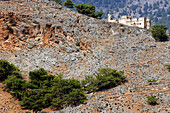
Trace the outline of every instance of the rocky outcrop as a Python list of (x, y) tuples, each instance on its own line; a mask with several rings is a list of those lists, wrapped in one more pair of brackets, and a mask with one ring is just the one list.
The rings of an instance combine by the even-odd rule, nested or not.
[[(72, 78), (83, 79), (85, 74), (93, 74), (97, 69), (106, 67), (113, 68), (120, 70), (124, 70), (128, 80), (128, 83), (116, 88), (109, 89), (109, 90), (88, 95), (88, 100), (87, 104), (79, 106), (75, 108), (67, 108), (62, 111), (65, 112), (76, 112), (80, 111), (85, 112), (123, 112), (149, 112), (151, 111), (160, 112), (169, 110), (168, 92), (169, 84), (169, 73), (164, 64), (170, 64), (169, 56), (169, 42), (157, 42), (153, 39), (149, 30), (143, 29), (136, 27), (130, 27), (119, 24), (109, 23), (104, 20), (100, 20), (92, 18), (79, 14), (61, 6), (52, 1), (44, 0), (32, 0), (22, 1), (14, 0), (12, 1), (0, 1), (0, 58), (5, 59), (13, 63), (20, 68), (23, 73), (27, 75), (29, 71), (41, 68), (41, 67), (54, 74), (56, 73), (64, 73), (64, 78)], [(153, 94), (160, 98), (160, 103), (157, 107), (146, 105), (146, 96), (151, 94)], [(147, 82), (148, 79), (157, 79), (157, 84), (149, 85)]]

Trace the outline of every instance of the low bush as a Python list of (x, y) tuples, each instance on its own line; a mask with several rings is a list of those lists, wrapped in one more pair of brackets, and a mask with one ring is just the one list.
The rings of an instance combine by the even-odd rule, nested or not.
[(54, 1), (59, 4), (62, 5), (62, 0), (51, 0)]
[(41, 69), (33, 71), (32, 70), (29, 74), (30, 81), (28, 82), (22, 79), (22, 75), (19, 73), (15, 72), (15, 74), (8, 77), (3, 83), (5, 84), (4, 88), (5, 90), (10, 92), (13, 96), (21, 101), (21, 106), (27, 109), (33, 110), (35, 112), (40, 111), (44, 108), (50, 107), (54, 107), (61, 108), (68, 105), (78, 105), (83, 102), (86, 101), (86, 97), (82, 88), (81, 84), (78, 80), (72, 79), (63, 79), (63, 75), (61, 74), (60, 74), (57, 76), (51, 75), (46, 72), (42, 67)]
[(102, 68), (97, 70), (99, 71), (93, 75), (87, 75), (83, 81), (82, 79), (82, 84), (84, 88), (84, 90), (90, 92), (106, 89), (117, 86), (118, 85), (122, 83), (123, 82), (125, 82), (125, 78), (127, 77), (123, 76), (124, 72), (122, 71), (117, 72), (117, 70), (108, 68)]
[(79, 80), (73, 79), (63, 79), (63, 75), (59, 74), (56, 76), (50, 74), (42, 68), (38, 70), (32, 71), (30, 71), (29, 76), (30, 81), (23, 80), (22, 75), (19, 71), (19, 69), (5, 60), (0, 60), (0, 77), (5, 78), (6, 78), (4, 82), (4, 90), (8, 91), (9, 92), (14, 96), (12, 97), (19, 99), (21, 102), (21, 106), (27, 109), (33, 110), (33, 112), (41, 111), (42, 109), (50, 107), (59, 109), (69, 105), (74, 106), (78, 105), (86, 101), (86, 97), (84, 93), (84, 91), (88, 91), (88, 92), (106, 89), (121, 84), (121, 82), (124, 82), (126, 77), (123, 76), (124, 73), (122, 71), (118, 72), (116, 70), (108, 68), (103, 68), (98, 70), (98, 72), (93, 75), (87, 75), (85, 79), (80, 82)]
[(76, 42), (76, 46), (80, 46), (80, 42)]
[(24, 113), (32, 113), (28, 111), (27, 111)]
[(13, 64), (12, 64), (5, 60), (1, 59), (0, 60), (0, 78), (2, 81), (7, 78), (9, 78), (7, 77), (13, 75), (20, 76), (19, 71), (21, 71), (17, 68), (19, 67), (17, 67)]
[(157, 103), (158, 98), (157, 98), (154, 96), (149, 96), (148, 94), (147, 99), (147, 103), (151, 105), (156, 105)]
[(158, 80), (154, 79), (148, 79), (148, 82), (156, 82)]
[(170, 71), (170, 64), (166, 65), (168, 69), (169, 73)]

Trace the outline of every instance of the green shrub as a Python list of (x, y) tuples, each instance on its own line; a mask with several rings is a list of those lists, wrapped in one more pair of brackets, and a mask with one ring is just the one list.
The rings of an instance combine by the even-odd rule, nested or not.
[(46, 79), (44, 75), (48, 75), (48, 72), (46, 71), (42, 68), (38, 69), (40, 70), (37, 70), (29, 72), (29, 78), (32, 80), (41, 81)]
[(166, 65), (168, 69), (169, 73), (170, 71), (170, 64), (168, 65)]
[(152, 35), (155, 40), (158, 41), (167, 41), (168, 40), (168, 36), (166, 34), (166, 30), (169, 29), (165, 26), (167, 25), (152, 25), (151, 28)]
[(77, 105), (84, 102), (86, 99), (86, 97), (82, 88), (81, 84), (78, 80), (72, 79), (63, 79), (62, 74), (60, 74), (57, 76), (52, 75), (48, 75), (47, 71), (45, 71), (42, 67), (41, 69), (33, 71), (32, 71), (29, 73), (31, 81), (28, 83), (28, 87), (29, 91), (26, 91), (22, 99), (21, 105), (26, 108), (29, 109), (33, 109), (33, 111), (39, 111), (44, 108), (49, 107), (62, 107), (66, 105)]
[(101, 18), (103, 14), (103, 12), (98, 12), (96, 15), (95, 10), (95, 6), (94, 5), (90, 5), (89, 3), (87, 4), (79, 4), (75, 6), (77, 11), (82, 14), (84, 14), (91, 17), (96, 18)]
[(19, 99), (21, 102), (21, 106), (27, 109), (33, 110), (33, 112), (41, 111), (42, 109), (50, 107), (62, 108), (70, 105), (75, 106), (80, 104), (86, 101), (86, 97), (84, 93), (84, 90), (90, 92), (108, 88), (113, 87), (121, 83), (122, 82), (124, 82), (126, 77), (123, 77), (123, 73), (122, 71), (118, 72), (115, 70), (108, 68), (103, 68), (98, 70), (98, 72), (93, 75), (88, 75), (85, 80), (80, 81), (75, 79), (63, 79), (63, 74), (59, 74), (58, 76), (51, 75), (42, 68), (38, 69), (40, 70), (30, 71), (29, 75), (30, 81), (28, 82), (22, 79), (22, 76), (18, 68), (17, 68), (12, 64), (4, 60), (0, 60), (0, 74), (4, 76), (3, 77), (7, 78), (3, 83), (5, 84), (4, 89), (10, 92), (13, 96), (15, 98)]
[(28, 111), (27, 111), (24, 113), (32, 113)]
[(20, 71), (18, 68), (19, 67), (17, 67), (13, 64), (12, 64), (5, 60), (1, 59), (0, 62), (0, 79), (3, 80), (7, 78), (8, 76), (15, 75), (20, 76), (19, 70)]
[(148, 79), (148, 82), (156, 82), (158, 80), (154, 79)]
[(24, 80), (22, 80), (22, 74), (19, 72), (20, 70), (12, 64), (11, 65), (8, 61), (4, 60), (0, 60), (0, 76), (2, 81), (3, 79), (3, 84), (6, 84), (3, 86), (4, 90), (9, 91), (13, 96), (15, 98), (21, 99), (22, 95), (22, 92), (26, 90), (26, 81)]
[(76, 46), (80, 46), (80, 42), (76, 42)]
[(76, 4), (75, 3), (74, 4), (72, 0), (67, 0), (62, 4), (65, 6), (69, 8), (74, 8), (72, 7)]
[(159, 99), (154, 96), (149, 96), (148, 94), (147, 99), (147, 103), (151, 105), (156, 105), (158, 103), (156, 101)]
[(127, 78), (123, 76), (124, 72), (123, 71), (117, 72), (117, 70), (108, 68), (102, 68), (97, 70), (99, 71), (93, 75), (87, 75), (84, 80), (81, 81), (83, 82), (81, 82), (83, 86), (85, 91), (92, 92), (94, 91), (106, 89), (117, 86), (118, 85), (122, 83), (120, 82), (125, 82), (125, 78)]
[(16, 77), (18, 76), (10, 76), (2, 83), (7, 84), (3, 87), (8, 91), (22, 91), (26, 89), (26, 80), (21, 80), (23, 79)]
[(51, 0), (54, 1), (59, 4), (62, 5), (62, 0)]

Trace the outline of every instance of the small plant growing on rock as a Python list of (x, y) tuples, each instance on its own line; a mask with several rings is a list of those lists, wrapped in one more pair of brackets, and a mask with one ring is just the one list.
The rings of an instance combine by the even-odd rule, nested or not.
[(151, 105), (156, 105), (158, 103), (156, 101), (159, 99), (154, 96), (149, 96), (148, 94), (147, 99), (147, 103)]
[(170, 64), (166, 65), (168, 69), (169, 73), (170, 71)]
[(158, 80), (154, 79), (148, 79), (148, 82), (156, 82)]
[(76, 46), (80, 46), (80, 42), (76, 42)]

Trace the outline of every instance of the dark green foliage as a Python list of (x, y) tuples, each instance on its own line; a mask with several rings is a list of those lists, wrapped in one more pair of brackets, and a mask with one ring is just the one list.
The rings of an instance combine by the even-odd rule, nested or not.
[(166, 65), (170, 73), (170, 64), (168, 65)]
[(65, 6), (69, 8), (73, 8), (74, 4), (75, 5), (72, 0), (67, 0), (62, 4)]
[(95, 17), (95, 6), (94, 5), (90, 5), (89, 3), (87, 4), (79, 4), (75, 6), (77, 10), (79, 13), (84, 14), (91, 17)]
[(96, 15), (95, 10), (95, 6), (94, 5), (90, 5), (89, 3), (87, 4), (79, 4), (75, 6), (77, 11), (82, 14), (84, 14), (91, 17), (96, 18), (101, 18), (101, 17), (103, 13), (102, 12), (98, 12)]
[[(63, 79), (63, 75), (61, 73), (57, 76), (51, 75), (46, 72), (43, 68), (38, 69), (40, 70), (31, 71), (29, 74), (30, 81), (28, 82), (22, 79), (22, 76), (18, 68), (17, 68), (12, 64), (4, 60), (0, 60), (0, 69), (1, 75), (2, 75), (6, 74), (7, 78), (3, 83), (5, 84), (4, 89), (10, 92), (13, 96), (15, 98), (19, 99), (21, 102), (21, 106), (27, 109), (33, 110), (35, 112), (40, 111), (44, 108), (52, 107), (61, 108), (71, 105), (71, 106), (75, 106), (80, 104), (86, 101), (86, 97), (84, 93), (84, 90), (90, 92), (112, 87), (117, 85), (125, 81), (125, 77), (123, 77), (123, 73), (122, 71), (118, 72), (109, 68), (103, 68), (98, 70), (98, 72), (93, 75), (86, 76), (86, 79), (81, 82), (75, 79)], [(3, 71), (6, 70), (8, 71)]]
[(47, 92), (46, 90), (39, 88), (41, 89), (31, 89), (25, 93), (23, 97), (22, 98), (21, 106), (22, 106), (28, 109), (32, 110), (36, 112), (36, 111), (40, 111), (44, 108), (48, 107), (48, 104), (46, 105), (44, 97)]
[(26, 88), (26, 81), (21, 79), (19, 76), (19, 78), (16, 76), (9, 76), (8, 79), (7, 79), (2, 83), (6, 84), (4, 88), (8, 91), (24, 91)]
[(24, 93), (25, 90), (26, 92), (27, 87), (26, 80), (22, 80), (22, 78), (17, 76), (17, 75), (13, 76), (8, 76), (8, 78), (2, 83), (6, 85), (2, 88), (5, 88), (5, 90), (10, 92), (11, 94), (11, 96), (12, 94), (14, 98), (18, 98), (20, 101)]
[(147, 103), (151, 105), (156, 105), (158, 103), (156, 101), (159, 99), (154, 96), (149, 96), (148, 94), (147, 99)]
[(165, 26), (167, 25), (152, 25), (151, 28), (153, 30), (151, 30), (153, 38), (155, 38), (156, 41), (167, 41), (168, 40), (168, 36), (166, 34), (166, 30), (169, 29)]
[(98, 72), (93, 75), (90, 75), (86, 76), (84, 80), (82, 80), (82, 84), (85, 90), (85, 91), (92, 92), (94, 91), (106, 89), (117, 86), (118, 85), (122, 83), (120, 82), (124, 82), (126, 77), (123, 76), (124, 72), (123, 71), (117, 72), (117, 70), (108, 68), (101, 68), (103, 69), (98, 69)]
[(96, 17), (96, 18), (101, 19), (103, 14), (103, 12), (97, 12)]
[[(40, 111), (44, 108), (51, 107), (58, 107), (60, 108), (67, 105), (77, 105), (84, 102), (86, 98), (83, 91), (81, 84), (78, 80), (72, 79), (64, 79), (62, 78), (62, 74), (60, 74), (57, 76), (52, 75), (48, 75), (47, 71), (45, 71), (42, 67), (41, 69), (33, 71), (32, 70), (29, 74), (30, 78), (31, 81), (25, 85), (23, 84), (21, 87), (25, 88), (26, 90), (22, 94), (21, 102), (21, 106), (22, 106), (28, 109), (35, 111), (35, 112)], [(23, 86), (26, 86), (26, 88), (25, 87)]]
[(9, 26), (7, 24), (7, 31), (8, 29), (10, 33), (13, 33), (13, 29)]
[(18, 75), (19, 73), (19, 69), (14, 65), (5, 60), (1, 59), (0, 62), (0, 79), (3, 80), (7, 78), (9, 76), (14, 75)]
[(86, 98), (82, 89), (81, 83), (77, 80), (73, 79), (63, 79), (61, 74), (59, 75), (55, 78), (53, 82), (54, 82), (53, 87), (52, 85), (51, 90), (53, 93), (46, 96), (49, 98), (53, 97), (53, 100), (51, 101), (49, 99), (49, 103), (50, 101), (51, 103), (51, 107), (62, 107), (64, 105), (77, 105), (85, 101), (85, 97)]
[(76, 42), (76, 46), (80, 46), (80, 42)]
[(62, 0), (51, 0), (54, 1), (59, 4), (62, 5)]
[(42, 68), (38, 69), (40, 70), (37, 70), (29, 72), (29, 78), (32, 80), (37, 80), (37, 81), (41, 80), (45, 80), (46, 79), (44, 75), (48, 75), (48, 72), (46, 71)]
[(148, 82), (156, 82), (158, 80), (154, 79), (148, 79)]
[(32, 113), (28, 111), (27, 111), (24, 113)]
[(4, 60), (0, 60), (0, 74), (1, 80), (6, 80), (2, 82), (4, 83), (2, 84), (5, 84), (3, 88), (7, 91), (8, 91), (16, 98), (21, 99), (22, 93), (22, 92), (26, 90), (26, 81), (24, 80), (22, 80), (22, 76), (20, 72), (19, 73), (19, 69), (12, 64), (11, 65), (8, 61)]

